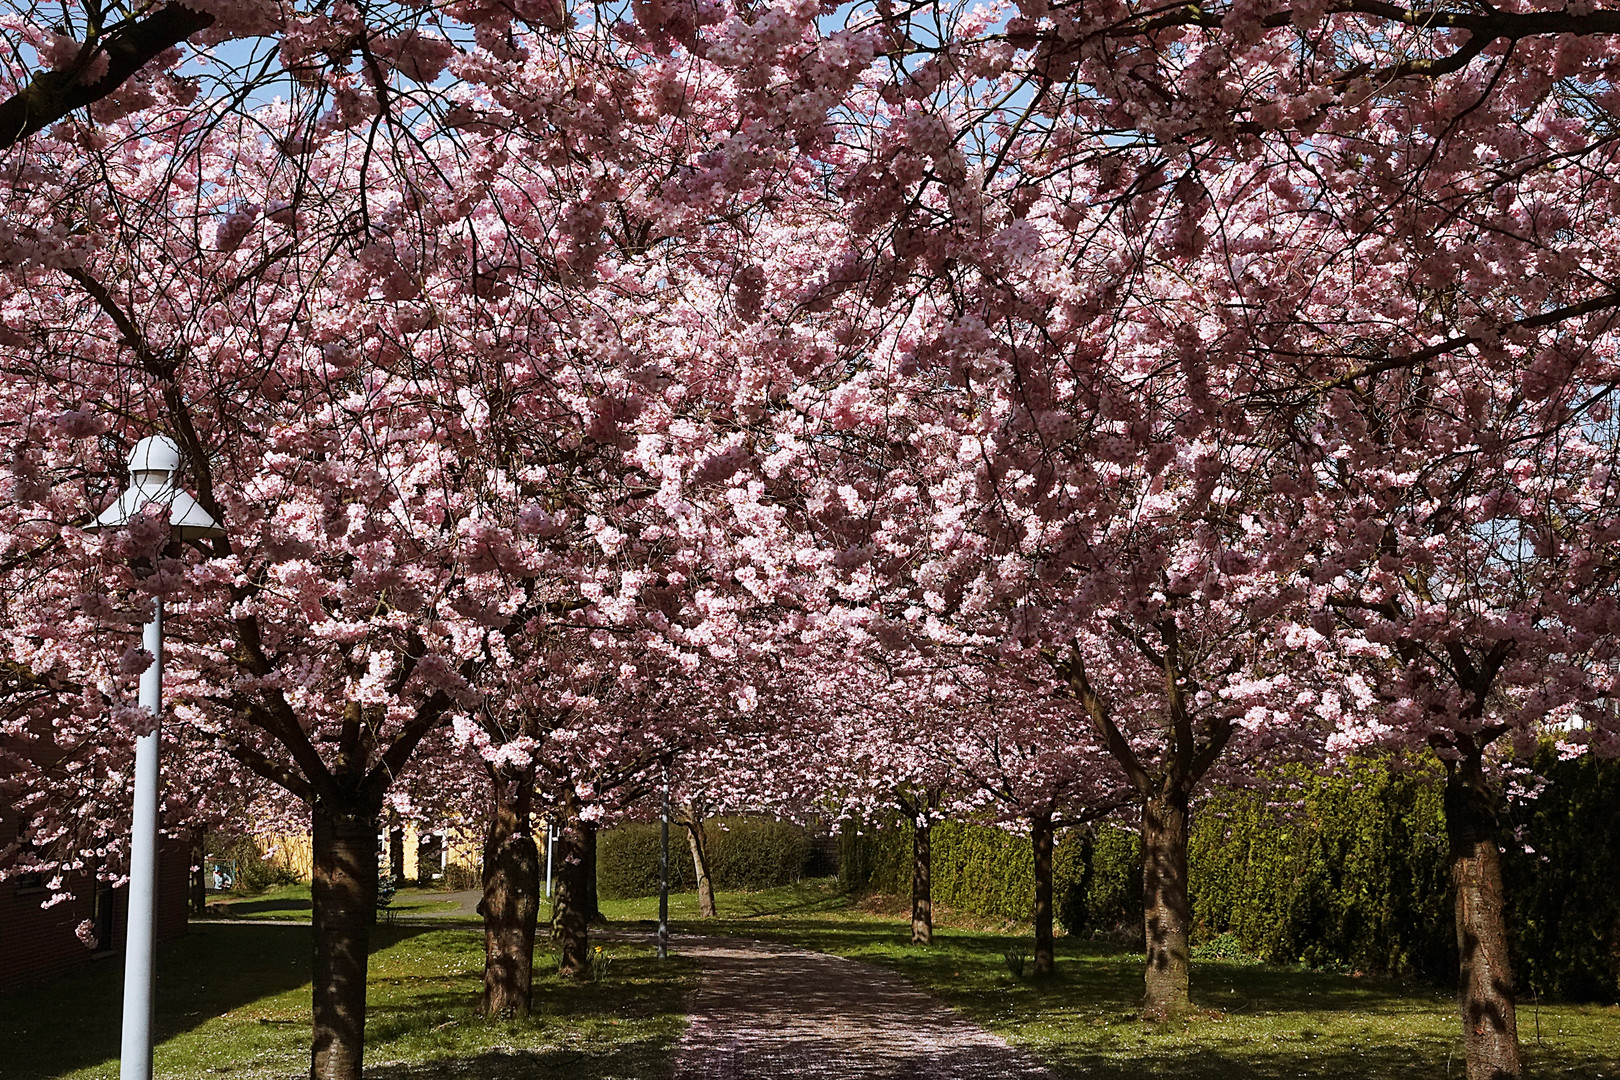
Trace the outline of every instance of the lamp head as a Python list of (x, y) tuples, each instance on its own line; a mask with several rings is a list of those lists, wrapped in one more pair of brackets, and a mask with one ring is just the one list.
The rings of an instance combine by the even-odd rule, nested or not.
[(116, 501), (105, 509), (87, 529), (91, 531), (124, 526), (152, 504), (169, 506), (171, 527), (179, 540), (186, 540), (224, 536), (225, 530), (191, 495), (178, 487), (178, 474), (183, 458), (177, 443), (165, 436), (151, 436), (138, 441), (129, 458), (131, 485)]
[(137, 482), (166, 482), (179, 471), (182, 460), (182, 455), (176, 443), (166, 436), (150, 436), (139, 441), (130, 454), (129, 467), (131, 475)]

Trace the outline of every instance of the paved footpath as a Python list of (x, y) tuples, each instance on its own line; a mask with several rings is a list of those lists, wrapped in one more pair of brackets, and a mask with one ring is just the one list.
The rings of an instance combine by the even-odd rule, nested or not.
[(700, 962), (705, 970), (692, 1003), (689, 1027), (678, 1048), (675, 1080), (1054, 1080), (1034, 1061), (895, 974), (873, 966), (820, 953), (788, 950), (743, 940), (691, 938), (678, 942), (677, 951)]

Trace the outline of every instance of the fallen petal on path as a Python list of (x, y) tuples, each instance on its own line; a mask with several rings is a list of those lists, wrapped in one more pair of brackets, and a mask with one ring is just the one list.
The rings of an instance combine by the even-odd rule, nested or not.
[(1038, 1063), (891, 971), (834, 956), (729, 939), (695, 939), (680, 943), (679, 952), (702, 963), (705, 972), (692, 1004), (690, 1024), (678, 1050), (675, 1077), (683, 1080), (1054, 1080)]

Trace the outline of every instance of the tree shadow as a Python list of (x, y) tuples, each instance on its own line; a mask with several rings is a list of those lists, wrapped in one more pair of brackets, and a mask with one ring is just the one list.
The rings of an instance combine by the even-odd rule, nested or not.
[(603, 1080), (631, 1077), (648, 1080), (668, 1075), (670, 1040), (661, 1038), (642, 1038), (599, 1049), (549, 1048), (500, 1048), (465, 1057), (448, 1058), (420, 1064), (386, 1063), (366, 1066), (367, 1080), (501, 1080), (533, 1080), (544, 1077), (565, 1077), (569, 1080)]
[(210, 913), (229, 918), (237, 918), (272, 912), (296, 912), (306, 917), (310, 915), (313, 903), (307, 898), (283, 898), (271, 900), (251, 901), (247, 900), (216, 902), (210, 904)]
[(667, 1075), (673, 1047), (685, 1025), (685, 1006), (698, 966), (677, 956), (661, 962), (650, 955), (616, 956), (608, 975), (598, 981), (572, 982), (554, 974), (555, 955), (542, 948), (537, 956), (530, 1017), (486, 1020), (473, 1015), (479, 998), (474, 988), (431, 990), (432, 976), (423, 976), (423, 989), (371, 1006), (367, 1026), (367, 1080), (425, 1080), (442, 1077), (496, 1078), (562, 1077), (594, 1080), (598, 1077), (658, 1077)]
[[(158, 1044), (256, 1000), (295, 989), (310, 982), (311, 946), (309, 926), (268, 921), (264, 925), (193, 923), (187, 935), (159, 947), (153, 1038)], [(120, 1049), (123, 965), (121, 957), (110, 957), (82, 973), (0, 997), (0, 1072), (9, 1080), (43, 1080), (117, 1059)], [(377, 927), (372, 934), (372, 953), (425, 930)]]

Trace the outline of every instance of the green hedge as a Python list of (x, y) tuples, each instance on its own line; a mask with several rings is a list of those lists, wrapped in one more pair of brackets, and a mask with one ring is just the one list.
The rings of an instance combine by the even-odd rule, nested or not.
[[(597, 862), (598, 897), (605, 900), (640, 897), (657, 894), (660, 883), (660, 826), (653, 824), (631, 823), (598, 833)], [(670, 828), (670, 874), (672, 892), (690, 891), (695, 888), (693, 870), (684, 829), (672, 824)]]
[[(1283, 789), (1220, 792), (1197, 806), (1189, 848), (1195, 943), (1235, 939), (1247, 953), (1270, 961), (1419, 976), (1447, 984), (1456, 978), (1456, 951), (1443, 804), (1443, 775), (1437, 763), (1401, 770), (1372, 759), (1348, 764), (1328, 777), (1301, 771), (1285, 774)], [(1549, 782), (1538, 798), (1509, 802), (1500, 841), (1517, 980), (1525, 991), (1561, 998), (1620, 1000), (1620, 791), (1620, 764), (1587, 757), (1561, 762), (1545, 747), (1534, 764)], [(1054, 892), (1059, 922), (1070, 934), (1123, 931), (1140, 940), (1140, 845), (1133, 829), (1104, 825), (1062, 834), (1054, 854)], [(1027, 920), (1033, 905), (1033, 866), (1028, 839), (991, 828), (947, 821), (933, 828), (933, 897), (956, 910)], [(911, 829), (904, 823), (843, 837), (843, 880), (849, 887), (909, 896), (911, 875)]]
[[(947, 821), (932, 827), (932, 900), (959, 910), (1009, 918), (1028, 919), (1033, 902), (1033, 857), (1029, 840), (994, 828)], [(912, 827), (908, 821), (862, 831), (846, 830), (841, 841), (841, 881), (851, 888), (910, 896), (912, 868)]]
[[(1030, 919), (1034, 895), (1033, 851), (1028, 837), (996, 828), (946, 820), (933, 827), (931, 841), (931, 894), (934, 901), (963, 912), (1021, 920)], [(1125, 930), (1140, 934), (1139, 843), (1133, 831), (1106, 827), (1100, 829), (1070, 830), (1060, 836), (1054, 850), (1054, 901), (1058, 920), (1069, 933)], [(903, 821), (885, 827), (846, 831), (841, 842), (841, 882), (848, 888), (906, 896), (911, 892), (913, 826)]]
[[(796, 882), (801, 878), (812, 853), (808, 833), (801, 827), (767, 818), (747, 817), (722, 817), (707, 820), (705, 828), (711, 871), (715, 888), (729, 890), (757, 890)], [(686, 864), (690, 867), (689, 850)]]
[(1363, 760), (1326, 777), (1295, 773), (1293, 792), (1227, 791), (1205, 801), (1199, 808), (1188, 850), (1196, 941), (1233, 933), (1246, 951), (1263, 959), (1372, 971), (1417, 974), (1438, 980), (1451, 979), (1456, 963), (1441, 780), (1437, 768), (1419, 776), (1395, 774), (1382, 763)]
[(1516, 977), (1524, 991), (1565, 998), (1613, 1001), (1620, 997), (1620, 761), (1599, 761), (1591, 756), (1560, 762), (1551, 747), (1542, 748), (1535, 769), (1550, 782), (1536, 799), (1519, 802), (1510, 808), (1510, 837), (1505, 840), (1504, 877), (1510, 912), (1508, 925), (1516, 946)]
[[(812, 850), (804, 828), (767, 818), (749, 817), (717, 817), (705, 821), (711, 874), (716, 890), (756, 890), (795, 882), (802, 876)], [(602, 899), (623, 899), (654, 895), (659, 890), (660, 828), (657, 824), (631, 823), (599, 833), (597, 861), (598, 892)], [(670, 828), (670, 871), (672, 891), (690, 891), (697, 887), (685, 828), (672, 824)]]
[(1140, 943), (1143, 935), (1141, 877), (1141, 843), (1137, 831), (1108, 824), (1072, 830), (1061, 836), (1054, 850), (1054, 900), (1058, 921), (1068, 934), (1122, 933)]

